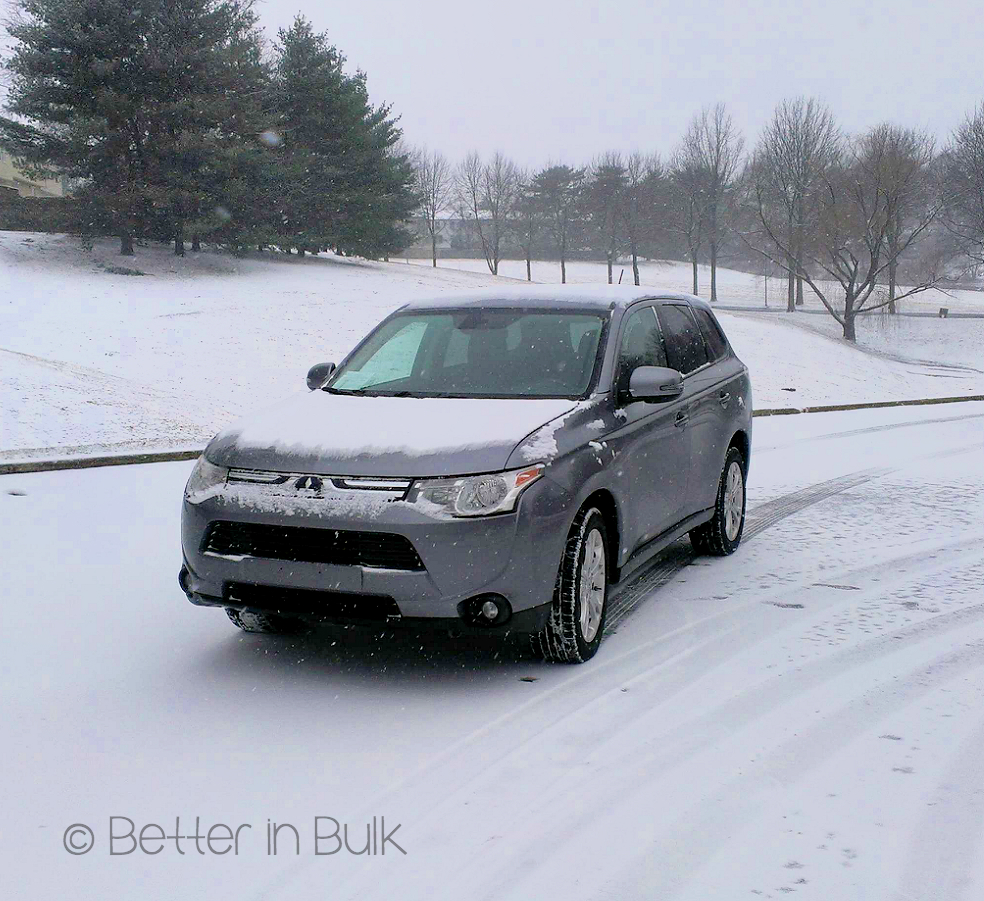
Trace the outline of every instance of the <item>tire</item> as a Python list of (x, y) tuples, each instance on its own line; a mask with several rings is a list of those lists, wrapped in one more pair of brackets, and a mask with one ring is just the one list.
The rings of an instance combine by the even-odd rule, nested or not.
[(306, 630), (304, 624), (298, 620), (281, 616), (237, 610), (233, 608), (225, 608), (229, 619), (239, 628), (246, 632), (253, 633), (278, 634), (295, 634)]
[(593, 506), (579, 512), (568, 536), (555, 587), (551, 616), (545, 628), (531, 637), (534, 653), (549, 661), (569, 663), (582, 663), (594, 657), (603, 638), (606, 620), (609, 579), (608, 539), (603, 515)]
[(731, 447), (728, 451), (720, 480), (712, 520), (690, 531), (689, 535), (695, 553), (722, 556), (730, 555), (739, 547), (744, 528), (746, 499), (745, 484), (745, 468), (743, 456), (737, 448)]

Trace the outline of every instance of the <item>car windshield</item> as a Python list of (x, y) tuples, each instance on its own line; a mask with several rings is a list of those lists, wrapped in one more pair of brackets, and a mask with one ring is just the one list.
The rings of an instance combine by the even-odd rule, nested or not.
[(381, 324), (334, 375), (327, 389), (334, 393), (411, 396), (523, 398), (528, 397), (578, 397), (586, 394), (592, 378), (605, 319), (601, 314), (584, 311), (559, 311), (540, 309), (415, 311), (397, 315)]

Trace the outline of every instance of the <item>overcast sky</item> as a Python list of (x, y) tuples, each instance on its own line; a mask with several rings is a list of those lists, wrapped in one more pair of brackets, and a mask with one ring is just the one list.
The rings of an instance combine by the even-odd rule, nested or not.
[[(300, 10), (348, 57), (349, 68), (366, 70), (372, 100), (391, 102), (409, 142), (437, 147), (456, 160), (472, 148), (486, 154), (499, 148), (527, 167), (557, 162), (584, 163), (607, 149), (671, 152), (696, 110), (719, 101), (727, 103), (750, 146), (779, 99), (810, 94), (825, 99), (846, 131), (856, 132), (885, 119), (929, 130), (943, 143), (953, 127), (984, 98), (984, 23), (978, 3), (967, 0), (788, 0), (675, 1), (615, 0), (606, 4), (573, 0), (333, 0), (259, 0), (256, 7), (269, 40)], [(0, 0), (5, 13), (11, 0)]]
[(721, 100), (727, 104), (750, 145), (776, 103), (786, 96), (817, 95), (828, 103), (845, 129), (853, 132), (887, 119), (927, 129), (942, 140), (972, 107), (984, 100), (984, 31), (980, 5), (966, 0), (870, 0), (677, 2), (625, 0), (600, 3), (567, 0), (421, 0), (417, 2), (376, 0), (260, 0), (257, 9), (270, 38), (300, 10), (347, 55), (350, 67), (366, 70), (372, 100), (392, 103), (410, 142), (430, 144), (456, 159), (472, 148), (487, 153), (499, 148), (526, 166), (552, 161), (582, 163), (606, 149), (671, 151), (696, 109)]

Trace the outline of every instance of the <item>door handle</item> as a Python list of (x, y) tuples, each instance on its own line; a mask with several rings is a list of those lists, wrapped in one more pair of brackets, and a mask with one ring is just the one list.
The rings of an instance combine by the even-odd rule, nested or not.
[(719, 396), (719, 401), (722, 407), (727, 407), (730, 402), (731, 398), (731, 394), (727, 392), (722, 391)]
[(683, 411), (677, 413), (674, 423), (675, 427), (681, 428), (685, 427), (689, 422), (689, 414)]

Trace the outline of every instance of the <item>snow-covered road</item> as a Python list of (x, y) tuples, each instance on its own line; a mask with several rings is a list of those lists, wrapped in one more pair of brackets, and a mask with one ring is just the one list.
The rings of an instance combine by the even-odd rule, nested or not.
[[(0, 529), (4, 566), (4, 651), (0, 659), (0, 748), (4, 805), (0, 858), (4, 898), (123, 898), (680, 899), (712, 901), (754, 897), (976, 901), (984, 892), (984, 406), (968, 404), (756, 419), (746, 541), (731, 559), (692, 559), (684, 542), (614, 599), (614, 630), (595, 659), (581, 668), (541, 665), (515, 649), (420, 636), (330, 632), (303, 639), (240, 635), (221, 613), (189, 606), (177, 588), (179, 500), (189, 463), (0, 477)], [(315, 816), (349, 823), (349, 845), (359, 851), (374, 816), (408, 853), (315, 855)], [(228, 841), (156, 841), (157, 830), (193, 836), (197, 816), (201, 836), (218, 823), (241, 831), (237, 856)], [(147, 854), (109, 836), (111, 816), (148, 828)], [(96, 842), (85, 855), (67, 854), (62, 840), (71, 824), (90, 825)], [(280, 830), (277, 856), (267, 855), (267, 820), (297, 828)]]

